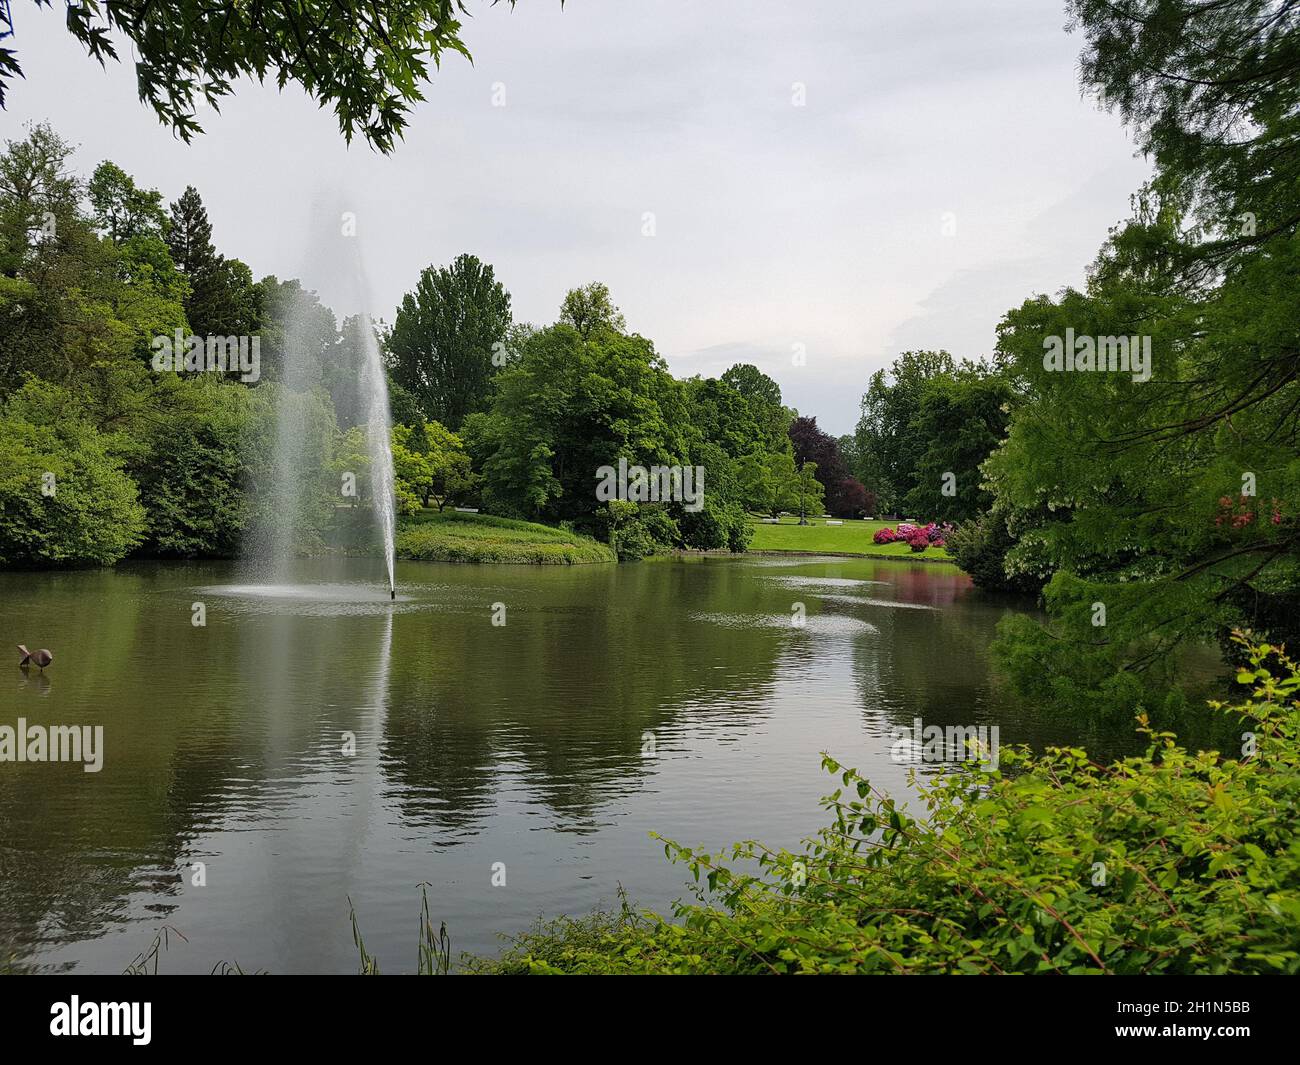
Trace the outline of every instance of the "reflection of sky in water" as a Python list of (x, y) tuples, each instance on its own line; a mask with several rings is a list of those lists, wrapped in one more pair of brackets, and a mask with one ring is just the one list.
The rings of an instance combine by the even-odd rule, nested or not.
[(866, 605), (894, 609), (935, 610), (939, 608), (927, 604), (906, 602), (868, 597), (826, 593), (820, 594), (817, 598), (828, 601)]
[(876, 585), (881, 587), (889, 582), (833, 577), (801, 576), (780, 576), (764, 578), (773, 582), (793, 587), (839, 587), (843, 588)]
[(692, 619), (733, 629), (756, 628), (787, 629), (793, 634), (804, 633), (810, 635), (847, 636), (880, 631), (875, 626), (855, 618), (839, 615), (805, 615), (797, 625), (790, 614), (780, 615), (736, 615), (706, 613), (690, 615)]

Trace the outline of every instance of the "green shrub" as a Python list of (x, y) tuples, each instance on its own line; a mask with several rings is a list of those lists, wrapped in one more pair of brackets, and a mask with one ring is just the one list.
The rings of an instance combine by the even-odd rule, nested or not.
[(733, 552), (744, 552), (752, 535), (752, 527), (743, 509), (737, 505), (728, 503), (721, 504), (709, 501), (698, 512), (684, 512), (679, 521), (683, 546), (698, 550), (719, 550), (725, 548)]
[(144, 554), (181, 557), (232, 556), (238, 553), (248, 514), (244, 487), (247, 471), (242, 444), (254, 418), (268, 417), (255, 403), (253, 390), (218, 379), (186, 380), (169, 374), (157, 384), (152, 399), (153, 416), (143, 425), (140, 440), (142, 454), (130, 465), (147, 516)]
[(1045, 579), (1026, 573), (1009, 575), (1005, 567), (1006, 554), (1016, 542), (1007, 529), (1004, 517), (996, 507), (991, 511), (963, 522), (946, 538), (945, 546), (957, 565), (970, 575), (975, 585), (987, 591), (1021, 594), (1034, 594), (1040, 591)]
[(0, 566), (74, 566), (115, 564), (140, 543), (144, 535), (145, 511), (139, 502), (136, 485), (124, 471), (121, 460), (109, 450), (108, 441), (91, 426), (68, 416), (56, 427), (27, 420), (20, 401), (31, 385), (19, 391), (0, 415)]
[[(716, 857), (666, 841), (665, 852), (688, 865), (698, 883), (699, 904), (677, 904), (677, 922), (629, 911), (547, 924), (516, 940), (500, 960), (474, 962), (477, 971), (552, 973), (1296, 973), (1300, 964), (1300, 674), (1277, 648), (1249, 646), (1238, 637), (1252, 664), (1237, 677), (1253, 690), (1244, 703), (1217, 710), (1238, 715), (1245, 728), (1242, 756), (1189, 751), (1137, 718), (1150, 743), (1145, 753), (1104, 767), (1076, 748), (1053, 749), (1040, 756), (1004, 749), (996, 772), (964, 762), (920, 785), (926, 820), (916, 819), (854, 771), (824, 758), (842, 786), (824, 801), (832, 822), (797, 854), (747, 841)], [(1282, 662), (1283, 680), (1272, 677), (1264, 661)]]
[(596, 514), (597, 527), (604, 530), (610, 545), (616, 553), (619, 561), (635, 561), (680, 545), (681, 533), (677, 523), (666, 510), (659, 506), (640, 504), (628, 501), (612, 500)]

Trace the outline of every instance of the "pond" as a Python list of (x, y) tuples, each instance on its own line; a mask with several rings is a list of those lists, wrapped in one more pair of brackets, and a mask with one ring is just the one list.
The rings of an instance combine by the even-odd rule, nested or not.
[(17, 651), (0, 686), (0, 725), (102, 725), (102, 770), (45, 762), (0, 762), (0, 968), (121, 972), (165, 924), (175, 929), (161, 972), (208, 972), (221, 961), (273, 972), (355, 972), (358, 963), (348, 918), (350, 897), (368, 947), (389, 973), (414, 969), (421, 883), (428, 882), (432, 919), (446, 921), (454, 951), (490, 952), (541, 915), (580, 914), (614, 902), (620, 884), (635, 903), (662, 909), (686, 893), (686, 870), (667, 861), (649, 832), (716, 849), (744, 837), (792, 846), (823, 823), (817, 799), (835, 786), (819, 765), (823, 749), (901, 795), (910, 767), (890, 757), (899, 733), (919, 717), (928, 725), (998, 725), (1001, 743), (1119, 742), (1015, 699), (995, 677), (989, 650), (996, 623), (1013, 606), (981, 596), (962, 573), (947, 565), (842, 558), (706, 557), (575, 568), (399, 564), (397, 603), (389, 602), (382, 563), (353, 559), (303, 561), (292, 585), (268, 591), (248, 584), (232, 563), (140, 564), (93, 572), (0, 574), (0, 640), (53, 649), (56, 661), (43, 673), (17, 669)]

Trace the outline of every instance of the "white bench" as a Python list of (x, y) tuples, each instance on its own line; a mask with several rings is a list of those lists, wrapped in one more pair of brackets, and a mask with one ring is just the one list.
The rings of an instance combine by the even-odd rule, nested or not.
[(825, 524), (828, 526), (838, 526), (844, 523), (840, 520), (827, 520)]
[(479, 508), (462, 507), (458, 506), (453, 509), (457, 512), (468, 513), (479, 513)]

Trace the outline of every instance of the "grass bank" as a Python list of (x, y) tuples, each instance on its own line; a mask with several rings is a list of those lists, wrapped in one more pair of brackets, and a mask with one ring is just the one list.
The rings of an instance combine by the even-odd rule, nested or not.
[(541, 564), (567, 565), (616, 562), (615, 554), (608, 546), (583, 535), (544, 525), (488, 515), (426, 510), (399, 522), (396, 540), (396, 554), (399, 559), (446, 562)]
[(867, 557), (907, 557), (929, 561), (951, 560), (945, 548), (931, 547), (922, 552), (912, 552), (907, 543), (874, 544), (872, 538), (876, 531), (885, 527), (895, 527), (897, 523), (845, 519), (842, 525), (828, 525), (825, 518), (809, 519), (810, 525), (800, 526), (796, 517), (782, 517), (779, 524), (770, 524), (759, 521), (753, 522), (753, 536), (749, 546), (750, 551), (774, 551), (860, 555)]

